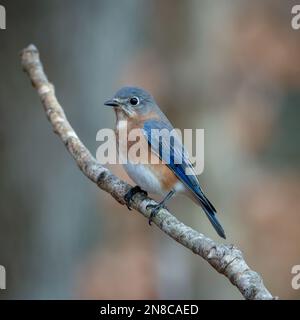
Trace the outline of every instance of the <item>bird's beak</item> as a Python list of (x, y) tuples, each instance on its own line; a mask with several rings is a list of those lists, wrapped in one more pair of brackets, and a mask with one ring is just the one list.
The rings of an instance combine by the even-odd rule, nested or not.
[(116, 99), (115, 98), (108, 100), (105, 102), (104, 101), (104, 105), (109, 106), (115, 107), (120, 106), (120, 102)]

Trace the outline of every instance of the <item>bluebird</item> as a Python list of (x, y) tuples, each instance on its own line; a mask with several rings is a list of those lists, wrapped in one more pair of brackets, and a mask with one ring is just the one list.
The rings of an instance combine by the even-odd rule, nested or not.
[[(167, 129), (170, 133), (174, 128), (156, 103), (154, 99), (149, 93), (142, 89), (137, 87), (124, 87), (115, 93), (113, 98), (103, 103), (107, 106), (113, 107), (116, 115), (116, 136), (119, 136), (120, 129), (120, 124), (126, 122), (128, 131), (136, 129), (141, 131), (141, 135), (145, 140), (145, 145), (148, 150), (144, 150), (153, 157), (158, 157), (161, 162), (149, 163), (132, 163), (129, 158), (126, 164), (123, 164), (125, 170), (129, 176), (137, 185), (128, 192), (125, 196), (125, 200), (130, 210), (130, 201), (134, 194), (140, 192), (156, 194), (161, 194), (163, 198), (158, 205), (152, 208), (149, 223), (161, 208), (165, 207), (166, 202), (176, 194), (181, 193), (186, 195), (199, 205), (200, 205), (218, 234), (221, 238), (226, 238), (224, 231), (216, 216), (216, 210), (204, 194), (187, 153), (180, 141), (174, 144), (170, 143), (170, 139), (165, 139), (157, 134), (158, 130)], [(169, 161), (165, 161), (163, 152), (163, 148), (169, 148)], [(126, 157), (127, 147), (124, 149), (118, 145), (119, 153), (124, 153), (120, 156)], [(174, 161), (178, 154), (182, 155), (182, 160), (180, 164)], [(185, 173), (187, 168), (189, 169), (189, 174)]]

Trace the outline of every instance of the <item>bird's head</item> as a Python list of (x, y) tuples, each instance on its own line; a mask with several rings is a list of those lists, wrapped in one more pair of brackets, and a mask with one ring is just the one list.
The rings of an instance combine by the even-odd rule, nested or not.
[(104, 105), (113, 107), (116, 112), (121, 112), (125, 118), (134, 118), (145, 115), (152, 110), (152, 109), (156, 104), (153, 98), (149, 93), (142, 89), (137, 87), (124, 87), (117, 91), (113, 98), (105, 102)]

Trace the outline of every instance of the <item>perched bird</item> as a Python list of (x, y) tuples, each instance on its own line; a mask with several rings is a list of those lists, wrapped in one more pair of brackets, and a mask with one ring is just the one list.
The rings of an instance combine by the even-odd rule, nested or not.
[[(157, 206), (152, 209), (149, 224), (159, 209), (165, 206), (166, 202), (177, 193), (183, 193), (189, 197), (202, 207), (208, 218), (217, 232), (221, 237), (226, 238), (224, 231), (216, 216), (216, 210), (204, 194), (202, 190), (187, 153), (179, 140), (174, 143), (170, 143), (170, 139), (165, 139), (164, 137), (157, 134), (158, 130), (166, 129), (171, 132), (174, 128), (160, 109), (151, 95), (141, 88), (133, 87), (124, 87), (117, 92), (112, 99), (108, 100), (103, 104), (113, 107), (116, 115), (116, 132), (118, 148), (121, 157), (126, 157), (131, 143), (133, 142), (125, 141), (118, 141), (121, 125), (127, 124), (127, 128), (128, 132), (133, 129), (140, 130), (141, 135), (145, 140), (145, 145), (148, 150), (143, 150), (153, 157), (158, 157), (161, 163), (134, 163), (128, 158), (127, 163), (123, 165), (130, 178), (138, 185), (131, 189), (125, 197), (129, 209), (131, 197), (136, 193), (145, 191), (150, 193), (164, 195), (163, 199)], [(165, 159), (163, 148), (169, 149), (169, 158)], [(182, 160), (180, 164), (175, 161), (178, 156), (181, 156)], [(189, 174), (185, 173), (187, 168), (189, 169)]]

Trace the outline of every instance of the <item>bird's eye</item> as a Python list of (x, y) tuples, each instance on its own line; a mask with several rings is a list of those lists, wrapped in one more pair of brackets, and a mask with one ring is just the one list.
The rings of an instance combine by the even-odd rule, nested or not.
[(131, 105), (135, 106), (139, 104), (139, 98), (137, 97), (132, 97), (132, 99), (131, 97), (129, 101)]

